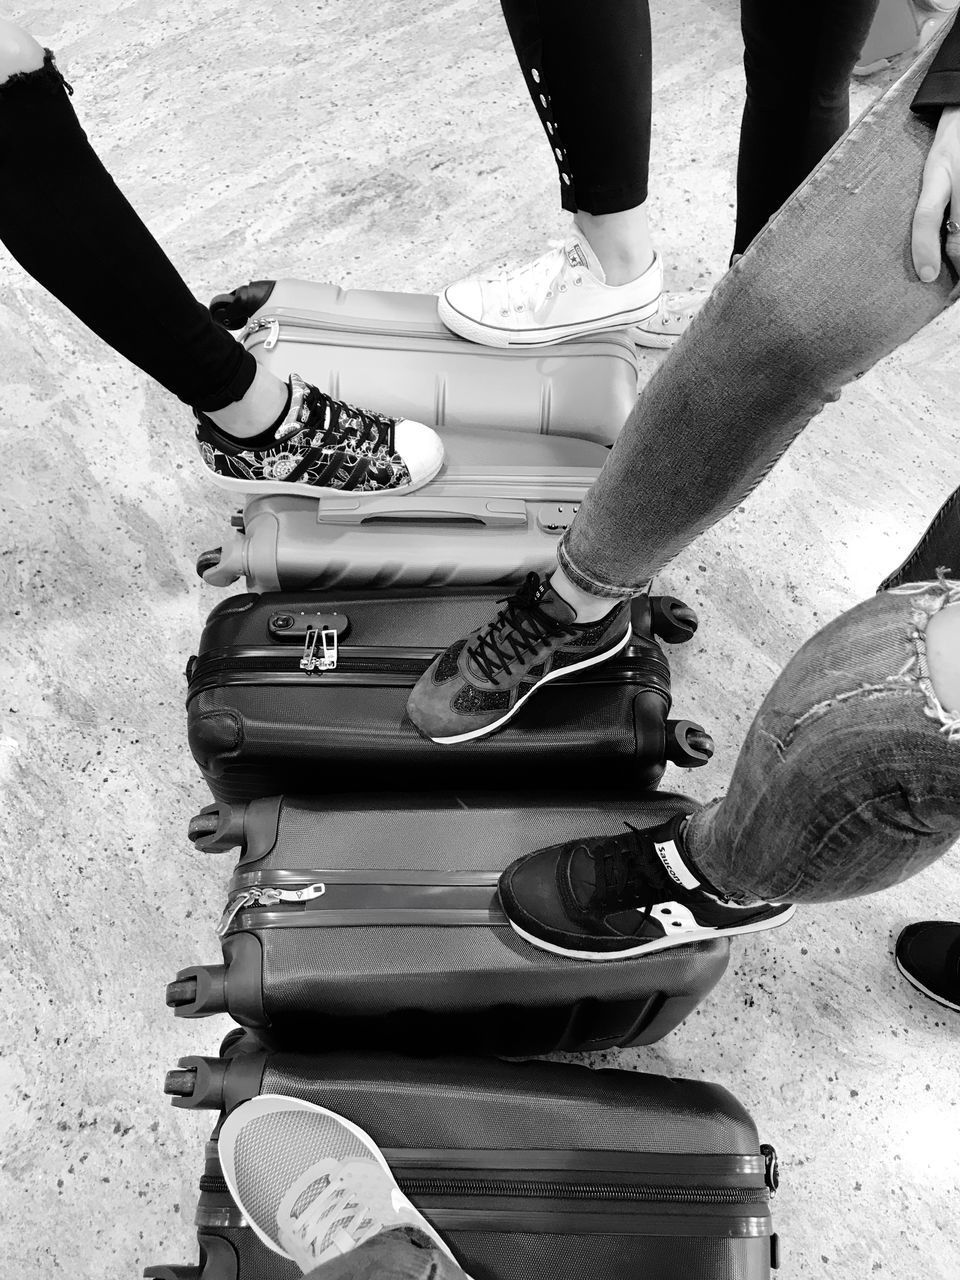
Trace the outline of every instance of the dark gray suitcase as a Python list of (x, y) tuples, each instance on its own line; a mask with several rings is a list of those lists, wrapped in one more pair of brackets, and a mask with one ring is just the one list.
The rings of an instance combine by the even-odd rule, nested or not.
[[(343, 1114), (371, 1134), (381, 1147), (401, 1186), (443, 1236), (472, 1280), (767, 1280), (778, 1261), (778, 1239), (772, 1232), (769, 1198), (777, 1182), (776, 1153), (759, 1142), (755, 1124), (729, 1091), (710, 1083), (541, 1062), (519, 1064), (477, 1059), (449, 1059), (426, 1063), (383, 1054), (267, 1054), (248, 1041), (231, 1039), (225, 1059), (185, 1058), (166, 1080), (176, 1106), (230, 1108), (259, 1093), (295, 1095)], [(295, 1280), (299, 1269), (263, 1246), (242, 1219), (219, 1172), (215, 1134), (208, 1148), (197, 1219), (201, 1261), (198, 1267), (152, 1267), (144, 1273), (155, 1280)]]
[(479, 795), (344, 797), (338, 801), (274, 797), (243, 805), (212, 804), (192, 821), (190, 833), (198, 847), (212, 852), (241, 847), (221, 927), (223, 963), (185, 968), (168, 988), (167, 1001), (182, 1018), (228, 1012), (236, 1021), (287, 1047), (358, 1046), (427, 1053), (481, 1052), (517, 1055), (653, 1043), (678, 1025), (719, 981), (728, 963), (729, 941), (716, 939), (606, 964), (562, 958), (534, 947), (515, 933), (502, 913), (496, 891), (499, 874), (515, 858), (556, 842), (653, 826), (698, 807), (684, 796), (656, 792), (626, 800), (556, 789), (550, 794), (496, 797)]

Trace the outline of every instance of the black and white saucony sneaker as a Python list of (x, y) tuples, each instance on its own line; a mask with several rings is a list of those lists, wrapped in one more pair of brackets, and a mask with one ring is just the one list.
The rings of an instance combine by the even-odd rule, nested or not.
[(499, 886), (501, 905), (511, 925), (519, 935), (540, 949), (577, 959), (603, 961), (626, 958), (712, 938), (761, 931), (787, 922), (796, 910), (792, 904), (766, 902), (743, 906), (721, 900), (706, 891), (684, 856), (681, 828), (687, 818), (681, 814), (661, 825), (640, 832), (631, 827), (622, 835), (577, 840), (539, 850), (514, 862), (501, 876)]
[(203, 460), (220, 486), (253, 493), (292, 492), (310, 496), (326, 492), (371, 493), (389, 491), (397, 495), (418, 489), (437, 476), (444, 458), (443, 444), (436, 432), (424, 424), (358, 408), (335, 400), (293, 373), (290, 378), (291, 398), (289, 409), (267, 443), (242, 441), (226, 434), (204, 414), (197, 412), (196, 440)]

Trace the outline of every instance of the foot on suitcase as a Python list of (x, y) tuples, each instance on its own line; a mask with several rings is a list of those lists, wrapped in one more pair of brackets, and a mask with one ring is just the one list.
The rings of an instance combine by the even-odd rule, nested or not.
[(901, 973), (916, 989), (947, 1008), (960, 1011), (960, 922), (926, 921), (909, 925), (899, 935), (895, 950), (896, 964)]
[(256, 493), (281, 491), (312, 495), (331, 491), (356, 493), (389, 491), (398, 494), (418, 489), (436, 476), (443, 462), (443, 444), (435, 431), (421, 423), (360, 409), (333, 399), (295, 374), (290, 376), (291, 402), (280, 424), (264, 437), (244, 441), (227, 435), (206, 415), (197, 411), (196, 439), (202, 458), (218, 485)]
[(628, 645), (632, 631), (629, 601), (619, 601), (599, 621), (577, 624), (574, 609), (554, 591), (547, 579), (531, 572), (518, 592), (504, 601), (504, 606), (490, 623), (453, 644), (432, 663), (412, 690), (406, 709), (415, 726), (427, 737), (438, 743), (455, 744), (487, 736), (507, 723), (539, 687), (559, 677), (604, 662)]
[(515, 861), (500, 877), (499, 890), (502, 907), (515, 932), (538, 948), (572, 958), (601, 961), (616, 960), (712, 938), (761, 931), (787, 922), (796, 910), (792, 904), (762, 902), (746, 906), (722, 900), (707, 891), (686, 857), (681, 830), (687, 819), (681, 815), (660, 826), (639, 832), (631, 827), (624, 835), (572, 841), (543, 849)]
[(407, 1226), (422, 1232), (449, 1257), (453, 1256), (439, 1235), (400, 1190), (379, 1148), (366, 1132), (341, 1116), (298, 1098), (266, 1094), (242, 1103), (227, 1116), (220, 1130), (218, 1144), (220, 1162), (229, 1191), (253, 1231), (269, 1249), (297, 1263), (306, 1272), (349, 1251), (387, 1229)]
[(472, 342), (499, 347), (526, 346), (550, 344), (600, 331), (626, 328), (660, 314), (662, 293), (662, 262), (658, 254), (649, 268), (636, 279), (622, 286), (607, 286), (602, 265), (584, 237), (575, 232), (543, 256), (511, 272), (495, 278), (470, 277), (446, 287), (439, 296), (438, 316), (449, 329)]

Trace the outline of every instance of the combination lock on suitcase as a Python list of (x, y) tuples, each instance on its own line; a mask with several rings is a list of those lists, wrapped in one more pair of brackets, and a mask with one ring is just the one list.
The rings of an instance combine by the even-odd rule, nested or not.
[[(167, 1076), (166, 1090), (180, 1107), (229, 1109), (260, 1093), (294, 1095), (342, 1114), (368, 1132), (381, 1148), (402, 1189), (441, 1234), (472, 1280), (751, 1280), (768, 1280), (779, 1260), (777, 1236), (772, 1232), (770, 1198), (777, 1184), (776, 1152), (761, 1143), (747, 1111), (725, 1088), (704, 1082), (541, 1062), (518, 1064), (467, 1058), (425, 1064), (386, 1054), (268, 1054), (247, 1038), (232, 1036), (217, 1059), (189, 1057)], [(295, 1280), (299, 1269), (264, 1246), (244, 1222), (220, 1173), (215, 1131), (208, 1147), (197, 1217), (200, 1267), (152, 1267), (145, 1274), (155, 1280)]]
[(545, 795), (345, 798), (319, 801), (275, 796), (245, 805), (211, 804), (189, 824), (195, 846), (210, 852), (241, 848), (220, 927), (223, 963), (184, 968), (167, 990), (167, 1002), (181, 1018), (225, 1012), (275, 1045), (392, 1047), (408, 1053), (482, 1052), (521, 1055), (566, 1050), (595, 1050), (655, 1042), (677, 1026), (720, 980), (729, 959), (729, 940), (715, 939), (603, 965), (551, 955), (518, 937), (502, 913), (496, 893), (498, 876), (513, 859), (551, 844), (654, 826), (698, 806), (683, 796), (657, 792), (628, 801), (556, 791)]

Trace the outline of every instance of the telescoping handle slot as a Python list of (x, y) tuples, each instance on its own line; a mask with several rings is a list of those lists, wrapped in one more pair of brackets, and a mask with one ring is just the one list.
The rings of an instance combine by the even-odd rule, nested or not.
[(521, 499), (447, 496), (418, 501), (418, 496), (396, 498), (388, 493), (364, 498), (324, 498), (318, 505), (317, 523), (357, 525), (372, 521), (433, 522), (475, 522), (491, 528), (525, 528), (528, 522), (527, 504)]

